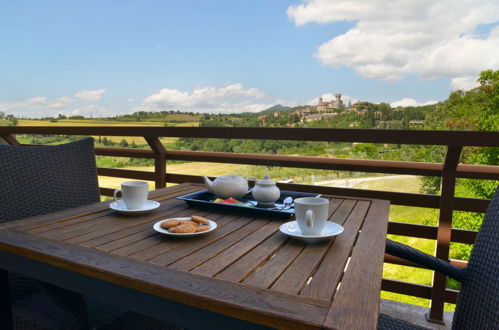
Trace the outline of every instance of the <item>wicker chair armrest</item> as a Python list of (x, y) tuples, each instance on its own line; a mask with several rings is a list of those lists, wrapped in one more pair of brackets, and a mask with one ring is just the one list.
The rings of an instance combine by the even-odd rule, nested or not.
[(461, 282), (463, 282), (465, 278), (465, 273), (464, 269), (454, 266), (447, 262), (403, 244), (387, 239), (386, 246), (386, 253), (401, 258), (411, 261), (432, 270), (437, 271), (445, 275), (453, 278)]

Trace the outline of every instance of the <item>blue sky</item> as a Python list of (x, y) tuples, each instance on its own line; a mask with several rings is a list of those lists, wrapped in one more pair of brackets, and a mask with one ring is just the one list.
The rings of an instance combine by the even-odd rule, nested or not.
[[(454, 88), (471, 88), (478, 73), (485, 68), (497, 68), (499, 59), (499, 30), (497, 26), (498, 14), (491, 13), (495, 1), (474, 1), (474, 8), (487, 14), (467, 17), (469, 9), (464, 3), (448, 20), (464, 19), (467, 23), (441, 29), (441, 24), (426, 9), (427, 1), (411, 0), (407, 8), (394, 6), (400, 19), (395, 20), (382, 1), (338, 0), (187, 1), (1, 1), (0, 9), (0, 111), (21, 116), (43, 116), (57, 114), (112, 115), (140, 110), (153, 111), (175, 109), (198, 112), (228, 112), (257, 111), (277, 103), (288, 105), (307, 104), (322, 95), (327, 98), (338, 92), (357, 100), (409, 104), (421, 104), (445, 99)], [(476, 59), (449, 58), (456, 48)], [(479, 54), (485, 52), (493, 59), (483, 60)]]

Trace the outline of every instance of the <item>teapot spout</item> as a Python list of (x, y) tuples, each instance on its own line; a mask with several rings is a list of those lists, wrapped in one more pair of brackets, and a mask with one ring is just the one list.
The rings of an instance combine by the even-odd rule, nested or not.
[(206, 176), (204, 176), (202, 177), (208, 191), (211, 191), (209, 192), (214, 193), (213, 190), (213, 181), (212, 181)]

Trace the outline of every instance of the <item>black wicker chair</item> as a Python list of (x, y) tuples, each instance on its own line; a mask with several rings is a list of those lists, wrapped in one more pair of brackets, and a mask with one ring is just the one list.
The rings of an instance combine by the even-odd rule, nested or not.
[[(58, 211), (100, 201), (95, 156), (92, 137), (75, 142), (56, 146), (22, 146), (0, 145), (0, 216), (0, 223)], [(9, 291), (12, 308), (12, 321), (14, 329), (85, 329), (102, 327), (119, 328), (124, 324), (147, 324), (155, 321), (137, 314), (104, 303), (98, 300), (31, 279), (21, 275), (9, 272), (7, 290)], [(167, 325), (163, 324), (160, 328), (171, 328)]]
[[(488, 209), (472, 250), (467, 267), (463, 269), (453, 266), (446, 262), (402, 244), (387, 239), (386, 253), (409, 260), (453, 278), (461, 282), (461, 288), (452, 325), (452, 329), (499, 329), (499, 194), (499, 186), (488, 208)], [(378, 329), (421, 329), (421, 328), (390, 317), (386, 315), (380, 315), (378, 323)]]
[(89, 138), (83, 140), (63, 145), (53, 146), (22, 146), (0, 145), (0, 193), (0, 202), (4, 207), (0, 208), (0, 222), (11, 221), (37, 215), (44, 214), (97, 202), (100, 200), (93, 144), (93, 139)]
[[(77, 142), (56, 146), (20, 146), (0, 145), (0, 206), (0, 222), (12, 221), (36, 215), (49, 213), (100, 201), (93, 145), (93, 139), (86, 139)], [(85, 301), (81, 295), (36, 281), (20, 275), (10, 272), (8, 276), (11, 299), (14, 329), (48, 328), (73, 329), (90, 327)]]

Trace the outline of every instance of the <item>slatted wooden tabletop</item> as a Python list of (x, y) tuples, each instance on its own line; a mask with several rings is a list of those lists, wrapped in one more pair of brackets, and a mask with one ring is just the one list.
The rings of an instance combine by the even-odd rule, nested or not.
[[(204, 189), (199, 184), (183, 184), (151, 192), (150, 197), (162, 205), (152, 213), (136, 217), (123, 217), (108, 208), (109, 201), (47, 215), (0, 225), (0, 250), (53, 265), (75, 273), (93, 277), (184, 304), (271, 327), (284, 328), (371, 329), (376, 327), (389, 205), (389, 201), (325, 196), (330, 199), (329, 220), (344, 225), (345, 231), (333, 239), (317, 244), (305, 244), (281, 234), (278, 227), (287, 220), (219, 213), (190, 207), (176, 197)], [(217, 222), (218, 228), (209, 234), (188, 238), (174, 238), (154, 232), (151, 226), (160, 219), (195, 215), (203, 216)]]

